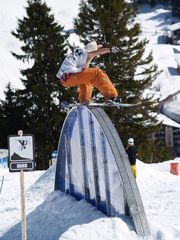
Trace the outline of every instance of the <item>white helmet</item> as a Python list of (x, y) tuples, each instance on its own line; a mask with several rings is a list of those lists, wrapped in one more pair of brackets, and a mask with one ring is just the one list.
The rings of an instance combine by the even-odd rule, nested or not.
[(89, 43), (85, 46), (85, 48), (87, 51), (88, 52), (92, 52), (97, 50), (97, 45), (96, 41), (93, 41)]
[(130, 145), (134, 145), (134, 139), (133, 138), (129, 138), (128, 141), (129, 146)]

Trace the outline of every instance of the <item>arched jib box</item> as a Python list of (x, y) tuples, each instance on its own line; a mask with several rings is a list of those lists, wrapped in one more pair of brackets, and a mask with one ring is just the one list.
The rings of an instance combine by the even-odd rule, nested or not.
[(57, 162), (55, 184), (55, 190), (60, 190), (65, 193), (73, 196), (78, 200), (85, 199), (90, 203), (94, 205), (108, 216), (112, 216), (121, 217), (125, 216), (129, 218), (134, 228), (138, 235), (145, 236), (149, 235), (150, 232), (143, 205), (135, 179), (131, 171), (130, 165), (123, 145), (117, 132), (111, 121), (102, 108), (86, 106), (78, 106), (80, 107), (75, 107), (70, 110), (64, 122), (59, 141)]

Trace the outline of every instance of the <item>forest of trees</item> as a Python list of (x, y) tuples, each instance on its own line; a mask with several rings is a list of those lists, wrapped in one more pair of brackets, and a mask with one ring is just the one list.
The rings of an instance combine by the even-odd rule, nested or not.
[[(18, 19), (17, 27), (11, 34), (21, 42), (22, 55), (12, 51), (12, 55), (18, 60), (29, 63), (29, 68), (21, 70), (23, 90), (15, 89), (8, 83), (5, 93), (5, 100), (0, 100), (0, 111), (1, 115), (0, 124), (0, 146), (6, 148), (8, 135), (16, 134), (19, 129), (23, 130), (25, 134), (34, 134), (36, 146), (36, 160), (38, 169), (48, 169), (51, 152), (57, 148), (58, 140), (61, 128), (65, 117), (67, 113), (61, 106), (61, 101), (74, 102), (77, 97), (77, 89), (72, 88), (68, 89), (61, 86), (55, 77), (60, 64), (66, 55), (68, 50), (72, 48), (68, 41), (68, 36), (63, 32), (63, 27), (56, 22), (53, 14), (47, 4), (39, 0), (27, 0), (28, 4), (26, 8), (26, 15), (22, 19)], [(123, 0), (91, 0), (87, 1), (81, 1), (80, 6), (79, 14), (74, 20), (75, 33), (79, 36), (81, 42), (85, 44), (90, 41), (94, 40), (106, 46), (117, 46), (120, 50), (120, 54), (110, 55), (95, 59), (94, 64), (103, 63), (103, 70), (105, 70), (117, 89), (123, 102), (132, 103), (142, 101), (142, 106), (128, 110), (116, 110), (107, 112), (115, 125), (125, 144), (129, 137), (134, 137), (141, 152), (141, 158), (147, 161), (153, 151), (160, 161), (163, 154), (167, 154), (166, 149), (162, 147), (161, 157), (159, 153), (158, 141), (155, 145), (151, 137), (154, 132), (159, 131), (160, 127), (155, 116), (158, 112), (158, 99), (155, 100), (152, 95), (142, 96), (146, 88), (150, 89), (153, 82), (158, 74), (157, 66), (152, 64), (153, 59), (151, 52), (145, 59), (143, 55), (148, 41), (138, 39), (141, 32), (140, 25), (134, 21), (137, 11), (129, 5)], [(95, 90), (94, 95), (98, 93)]]

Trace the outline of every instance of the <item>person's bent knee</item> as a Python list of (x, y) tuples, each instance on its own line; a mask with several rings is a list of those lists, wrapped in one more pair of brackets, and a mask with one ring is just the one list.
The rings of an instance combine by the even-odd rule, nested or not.
[(103, 70), (97, 67), (93, 68), (95, 69), (96, 73), (102, 75), (106, 75)]

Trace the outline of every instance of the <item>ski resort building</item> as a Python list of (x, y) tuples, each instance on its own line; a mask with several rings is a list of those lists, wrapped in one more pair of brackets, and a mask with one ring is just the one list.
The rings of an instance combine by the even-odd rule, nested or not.
[(158, 138), (163, 142), (165, 142), (166, 146), (170, 149), (173, 156), (175, 157), (179, 157), (180, 155), (180, 124), (174, 121), (168, 117), (162, 114), (160, 114), (158, 115), (158, 119), (161, 123), (162, 121), (162, 127), (160, 131), (160, 132), (154, 134), (155, 139), (156, 138)]
[(172, 44), (176, 45), (180, 45), (180, 22), (173, 24), (168, 27), (169, 31), (170, 29), (171, 34), (171, 38)]
[(180, 71), (180, 52), (179, 54), (175, 54), (175, 60), (177, 64), (177, 70)]

